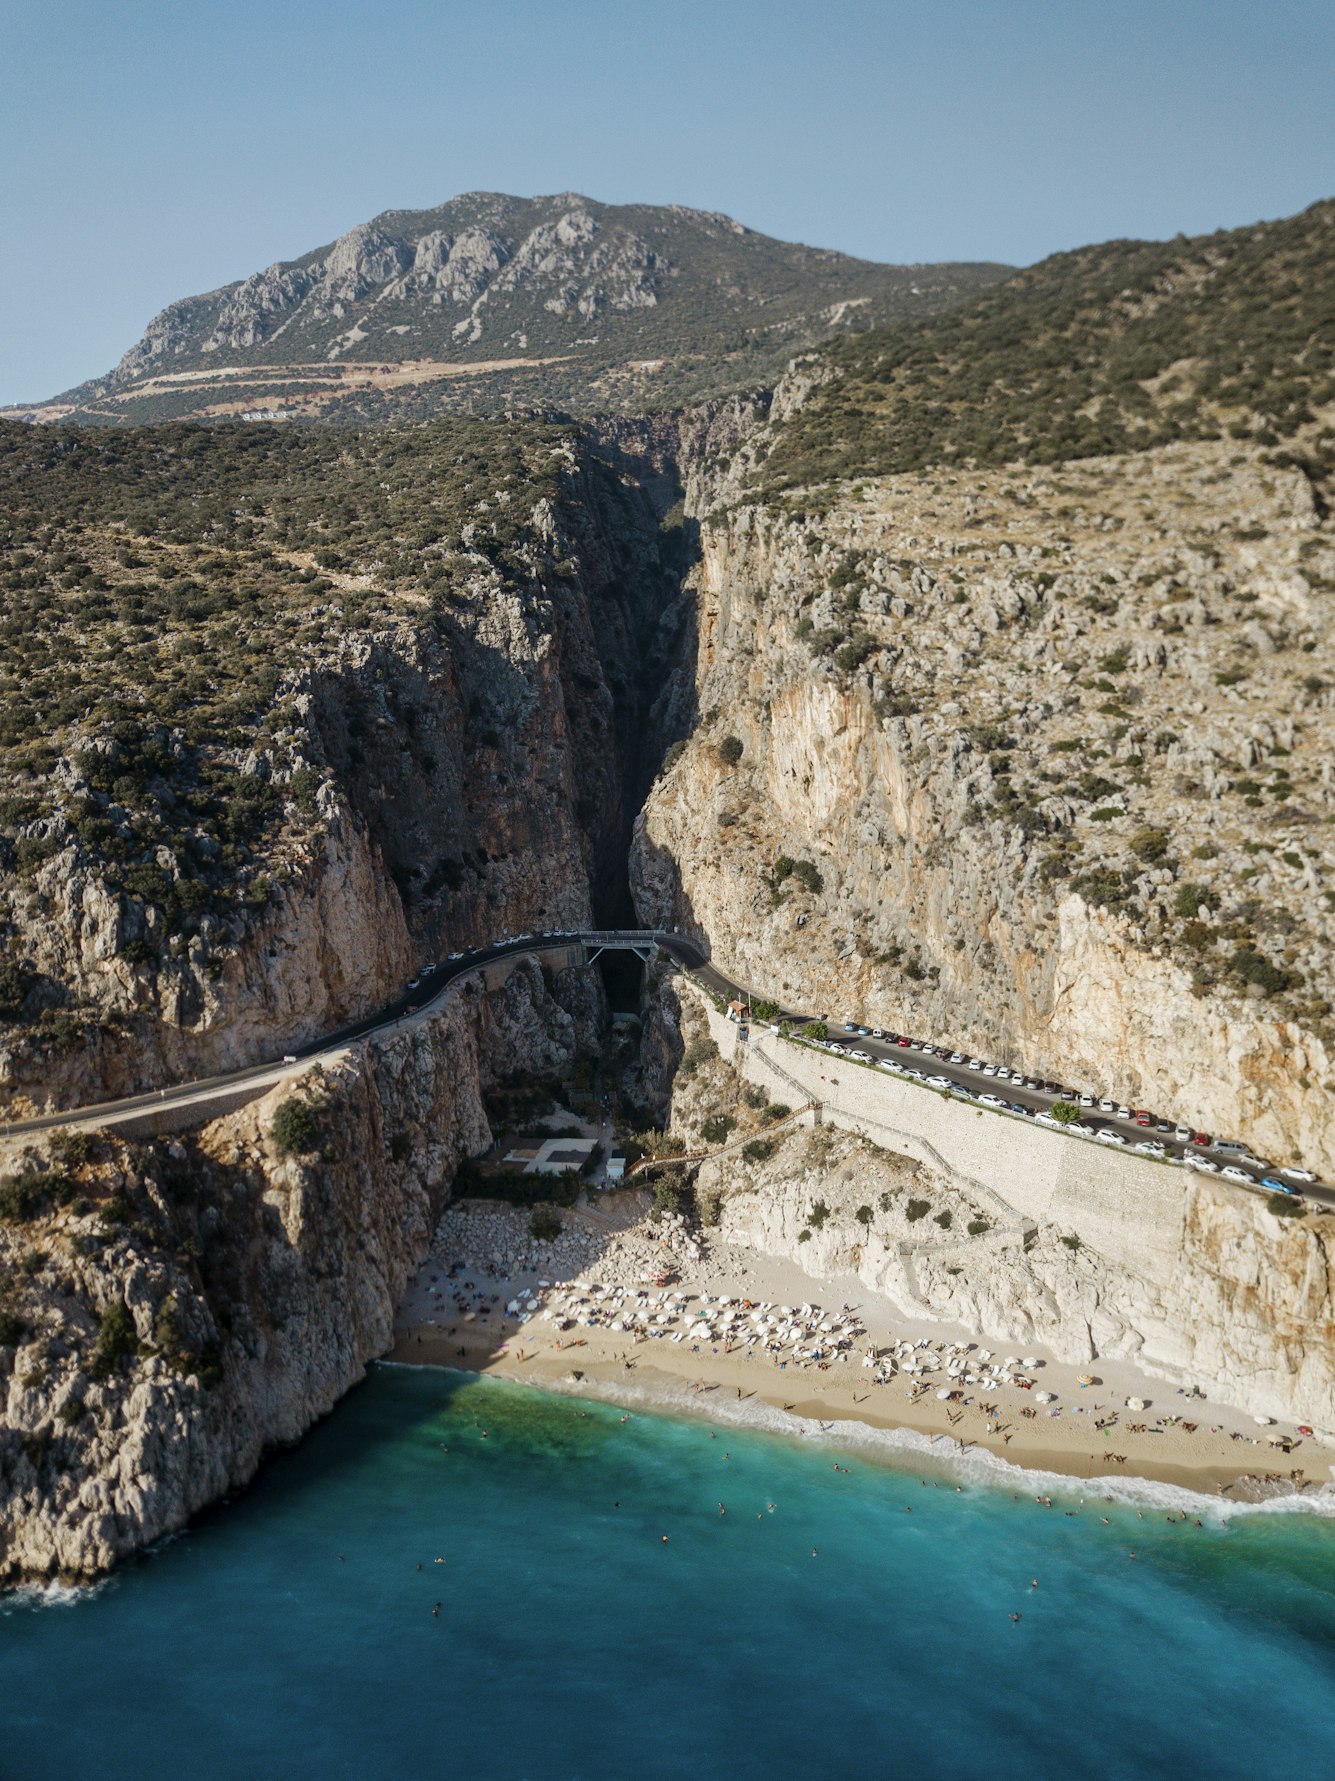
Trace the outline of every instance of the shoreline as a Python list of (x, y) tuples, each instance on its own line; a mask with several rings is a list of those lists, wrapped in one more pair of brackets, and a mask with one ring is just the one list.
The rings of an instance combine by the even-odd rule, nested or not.
[[(976, 1385), (946, 1374), (947, 1351), (956, 1343), (958, 1365), (980, 1368), (988, 1339), (946, 1325), (908, 1320), (856, 1279), (817, 1279), (791, 1262), (733, 1244), (705, 1244), (681, 1231), (585, 1216), (593, 1241), (564, 1267), (544, 1244), (529, 1256), (496, 1244), (509, 1209), (465, 1201), (450, 1209), (441, 1260), (428, 1259), (405, 1297), (385, 1360), (529, 1383), (548, 1390), (585, 1393), (608, 1401), (775, 1430), (799, 1438), (842, 1426), (846, 1445), (889, 1444), (898, 1432), (933, 1444), (938, 1457), (1041, 1473), (1108, 1491), (1132, 1479), (1187, 1490), (1220, 1506), (1282, 1499), (1317, 1504), (1324, 1486), (1335, 1499), (1335, 1453), (1317, 1439), (1276, 1424), (1264, 1433), (1254, 1417), (1150, 1378), (1123, 1361), (1092, 1361), (1086, 1374), (1029, 1345), (1031, 1389), (980, 1377)], [(822, 1363), (766, 1350), (736, 1324), (731, 1331), (650, 1334), (643, 1317), (631, 1328), (620, 1327), (627, 1308), (670, 1311), (673, 1323), (758, 1305), (812, 1306), (818, 1299), (859, 1334)], [(894, 1357), (911, 1343), (942, 1364), (923, 1378), (899, 1372)], [(681, 1276), (670, 1289), (698, 1310), (680, 1311), (651, 1280), (665, 1253)], [(1291, 1438), (1287, 1455), (1270, 1443)]]

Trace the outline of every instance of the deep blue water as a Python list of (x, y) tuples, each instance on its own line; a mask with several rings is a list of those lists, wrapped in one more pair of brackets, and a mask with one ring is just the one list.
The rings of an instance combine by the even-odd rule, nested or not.
[(1075, 1496), (1046, 1509), (1004, 1487), (955, 1487), (946, 1472), (893, 1469), (769, 1435), (645, 1415), (441, 1373), (383, 1368), (297, 1449), (273, 1460), (247, 1495), (68, 1606), (12, 1604), (0, 1616), (0, 1775), (7, 1781), (244, 1777), (732, 1778), (805, 1776), (1075, 1780), (1085, 1777), (1335, 1777), (1335, 1523), (1309, 1514), (1253, 1514), (1203, 1528)]

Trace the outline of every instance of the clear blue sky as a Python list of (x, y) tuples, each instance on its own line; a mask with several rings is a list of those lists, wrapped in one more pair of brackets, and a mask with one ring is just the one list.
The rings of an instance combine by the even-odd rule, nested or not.
[(108, 368), (161, 306), (313, 247), (385, 208), (428, 206), (464, 190), (581, 191), (607, 201), (681, 202), (725, 211), (766, 232), (888, 261), (982, 258), (1027, 263), (1057, 249), (1116, 236), (1166, 237), (1288, 214), (1335, 190), (1335, 4), (1324, 0), (628, 0), (0, 0), (5, 77), (0, 117), (0, 240), (0, 402), (40, 398)]

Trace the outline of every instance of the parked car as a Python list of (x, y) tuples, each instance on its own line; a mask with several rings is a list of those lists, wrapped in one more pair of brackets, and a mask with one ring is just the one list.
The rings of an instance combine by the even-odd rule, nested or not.
[(953, 1064), (961, 1065), (966, 1062), (964, 1055), (957, 1051), (950, 1053), (949, 1061)]
[(934, 1075), (926, 1078), (928, 1085), (942, 1089), (948, 1089), (954, 1086), (950, 1078), (939, 1075)]
[(1297, 1198), (1301, 1197), (1295, 1187), (1272, 1174), (1267, 1174), (1261, 1178), (1260, 1185), (1274, 1192)]
[(1112, 1113), (1116, 1111), (1117, 1105), (1112, 1099), (1102, 1099), (1097, 1103), (1101, 1111)]
[(1190, 1143), (1194, 1146), (1202, 1148), (1212, 1148), (1212, 1141), (1210, 1135), (1203, 1132), (1196, 1132), (1191, 1135)]
[(1254, 1179), (1248, 1172), (1234, 1165), (1228, 1165), (1223, 1168), (1221, 1172), (1224, 1177), (1251, 1184)]
[(449, 962), (457, 961), (465, 956), (462, 951), (452, 951), (446, 956)]
[(1221, 1154), (1243, 1154), (1246, 1150), (1246, 1145), (1239, 1141), (1220, 1139), (1215, 1142), (1212, 1147), (1215, 1151)]
[(1188, 1166), (1201, 1172), (1220, 1173), (1220, 1165), (1208, 1158), (1193, 1154), (1187, 1154), (1183, 1160)]
[(1080, 1095), (1078, 1098), (1078, 1104), (1083, 1107), (1093, 1108), (1095, 1103), (1092, 1097), (1087, 1095)]
[(1005, 1104), (1001, 1097), (988, 1093), (984, 1093), (977, 1097), (981, 1104), (996, 1107), (1003, 1107)]
[(1153, 1116), (1146, 1110), (1135, 1110), (1134, 1117), (1138, 1126), (1147, 1127), (1153, 1125)]
[(1120, 1145), (1125, 1145), (1127, 1141), (1123, 1135), (1106, 1128), (1097, 1131), (1096, 1136), (1099, 1141)]
[(1162, 1157), (1166, 1154), (1163, 1144), (1153, 1140), (1145, 1140), (1135, 1144), (1134, 1149), (1138, 1152)]
[(1316, 1182), (1317, 1177), (1310, 1171), (1302, 1168), (1292, 1167), (1280, 1167), (1277, 1173), (1293, 1181), (1308, 1183)]
[(1174, 1128), (1173, 1135), (1176, 1141), (1180, 1143), (1187, 1143), (1191, 1141), (1193, 1135), (1189, 1129), (1180, 1125)]

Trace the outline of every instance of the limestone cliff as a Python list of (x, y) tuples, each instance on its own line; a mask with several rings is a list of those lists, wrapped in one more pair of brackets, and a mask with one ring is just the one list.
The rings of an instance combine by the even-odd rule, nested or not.
[(1251, 1141), (1278, 1161), (1335, 1169), (1335, 1028), (1328, 992), (1335, 947), (1330, 810), (1335, 642), (1327, 611), (1335, 554), (1306, 477), (1249, 447), (1194, 444), (1037, 470), (926, 472), (766, 502), (748, 494), (747, 464), (763, 460), (763, 430), (728, 463), (698, 468), (687, 495), (700, 527), (693, 733), (653, 788), (638, 827), (633, 871), (641, 916), (691, 925), (756, 990), (802, 1007), (925, 1036)]
[(273, 1118), (288, 1089), (178, 1138), (137, 1145), (110, 1139), (10, 1147), (0, 1230), (0, 1580), (90, 1577), (184, 1523), (194, 1512), (248, 1481), (267, 1446), (295, 1439), (328, 1410), (390, 1343), (394, 1310), (412, 1270), (421, 1260), (458, 1160), (490, 1142), (481, 1092), (516, 1071), (548, 1076), (569, 1066), (587, 1035), (588, 989), (579, 972), (562, 974), (550, 994), (536, 965), (523, 964), (499, 990), (465, 989), (436, 1016), (383, 1041), (354, 1047), (325, 1069), (311, 1068), (289, 1097), (309, 1111), (308, 1137), (280, 1143)]
[[(532, 453), (540, 471), (507, 515), (513, 470), (468, 492), (456, 557), (442, 559), (440, 545), (361, 548), (331, 586), (288, 547), (261, 555), (250, 541), (229, 556), (146, 537), (127, 550), (124, 526), (70, 521), (66, 557), (104, 585), (94, 602), (103, 613), (141, 615), (147, 573), (165, 610), (143, 688), (117, 686), (118, 667), (89, 668), (84, 699), (117, 717), (52, 724), (39, 761), (25, 745), (1, 752), (0, 884), (0, 1086), (15, 1111), (77, 1104), (272, 1056), (386, 1003), (424, 961), (504, 932), (614, 920), (627, 913), (624, 864), (631, 820), (657, 762), (654, 700), (684, 648), (676, 559), (639, 484), (566, 432), (542, 435)], [(194, 685), (178, 698), (184, 660), (202, 691), (227, 680), (237, 659), (230, 608), (253, 628), (241, 694), (205, 730)], [(67, 611), (54, 579), (12, 624), (51, 634), (67, 622), (87, 639), (90, 617)], [(461, 475), (429, 436), (398, 473), (419, 502), (417, 478)], [(247, 574), (273, 578), (273, 611), (261, 612)], [(93, 633), (116, 659), (117, 615)], [(186, 569), (198, 577), (184, 615), (176, 591)], [(224, 603), (223, 620), (202, 625), (193, 615)], [(504, 547), (483, 531), (502, 515)], [(391, 500), (375, 484), (364, 511)]]

